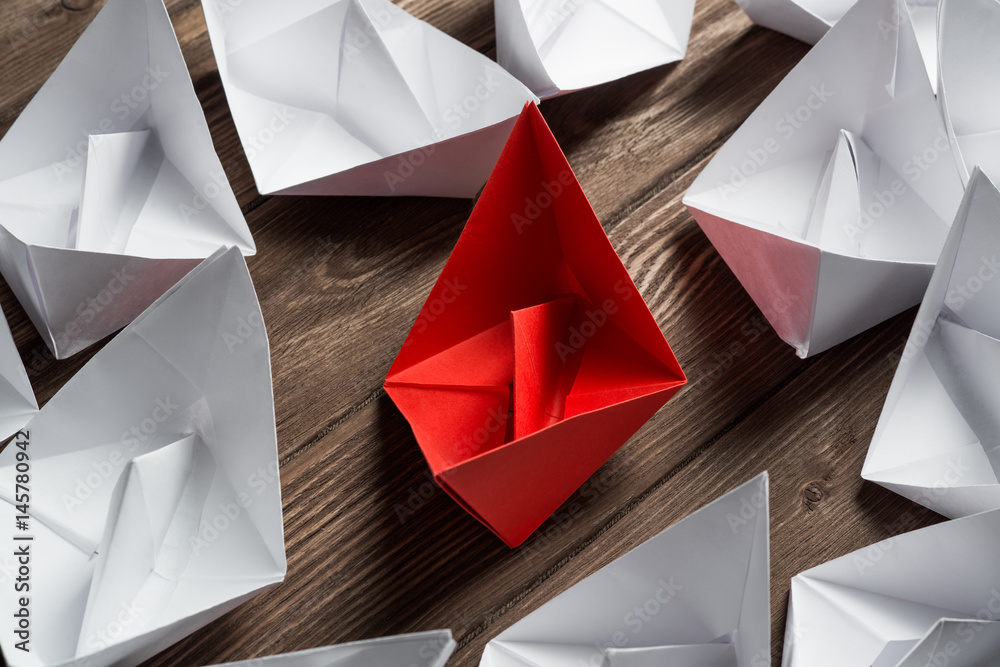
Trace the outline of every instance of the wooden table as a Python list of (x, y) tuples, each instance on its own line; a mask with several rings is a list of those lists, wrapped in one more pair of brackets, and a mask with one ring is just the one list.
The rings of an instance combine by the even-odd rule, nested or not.
[[(198, 0), (170, 0), (168, 6), (219, 153), (257, 242), (258, 254), (249, 261), (271, 342), (288, 562), (287, 580), (152, 659), (147, 665), (204, 665), (410, 631), (450, 627), (460, 645), (450, 665), (473, 667), (489, 639), (558, 593), (764, 468), (771, 472), (772, 641), (776, 666), (780, 658), (790, 577), (802, 570), (900, 532), (935, 523), (941, 517), (859, 478), (861, 466), (914, 313), (908, 312), (813, 359), (802, 361), (775, 334), (680, 202), (684, 192), (720, 145), (807, 51), (805, 44), (752, 25), (731, 0), (698, 0), (689, 51), (684, 61), (546, 102), (541, 107), (616, 248), (691, 380), (688, 385), (632, 438), (524, 547), (512, 551), (433, 485), (408, 425), (380, 387), (386, 372), (460, 233), (473, 203), (464, 199), (259, 197), (227, 108)], [(48, 0), (5, 0), (0, 11), (0, 130), (6, 130), (104, 3)], [(42, 405), (93, 355), (93, 349), (65, 361), (54, 361), (5, 284), (0, 301)], [(403, 0), (402, 7), (490, 57), (495, 56), (492, 0)]]

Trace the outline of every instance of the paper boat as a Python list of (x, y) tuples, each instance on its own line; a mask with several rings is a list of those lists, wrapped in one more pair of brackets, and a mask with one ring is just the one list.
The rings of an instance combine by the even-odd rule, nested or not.
[(531, 92), (494, 62), (386, 0), (291, 0), (245, 3), (237, 7), (206, 0), (202, 3), (218, 67), (236, 127), (261, 194), (474, 196), (486, 180), (525, 101), (535, 99)]
[(0, 270), (56, 358), (70, 356), (128, 324), (180, 278), (221, 246), (237, 246), (247, 255), (256, 251), (251, 236), (221, 164), (162, 0), (110, 0), (0, 142)]
[[(779, 335), (804, 357), (821, 352), (920, 302), (961, 197), (962, 186), (947, 135), (920, 59), (916, 39), (902, 0), (861, 0), (798, 64), (717, 153), (683, 198), (698, 223)], [(883, 36), (878, 25), (891, 19), (899, 28)]]
[(694, 9), (694, 0), (495, 0), (497, 54), (499, 63), (543, 98), (604, 83), (651, 68), (681, 60), (686, 53)]
[[(215, 253), (161, 297), (89, 361), (46, 405), (0, 454), (0, 533), (9, 546), (4, 572), (30, 560), (30, 579), (23, 590), (0, 597), (0, 614), (17, 620), (28, 606), (27, 629), (9, 624), (0, 635), (0, 647), (10, 667), (134, 666), (283, 579), (286, 567), (268, 342), (250, 276), (238, 248)], [(19, 473), (30, 477), (25, 491)]]

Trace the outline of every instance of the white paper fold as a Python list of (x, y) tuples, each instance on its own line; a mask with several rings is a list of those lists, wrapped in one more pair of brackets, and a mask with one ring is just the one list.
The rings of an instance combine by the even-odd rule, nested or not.
[(686, 53), (694, 8), (694, 0), (496, 0), (495, 5), (497, 51), (498, 62), (542, 98), (593, 86), (658, 66), (681, 60)]
[(386, 637), (306, 650), (280, 655), (269, 656), (247, 661), (228, 663), (217, 667), (443, 667), (456, 647), (449, 630), (439, 630)]
[(38, 411), (37, 403), (26, 371), (13, 340), (5, 315), (0, 310), (0, 440), (5, 439), (25, 425)]
[[(816, 44), (844, 14), (855, 4), (856, 0), (735, 0), (754, 23), (788, 35), (808, 44)], [(937, 84), (937, 14), (938, 0), (906, 0), (906, 5), (918, 42), (922, 58), (932, 84)], [(895, 23), (882, 26), (887, 33), (895, 29)]]
[(951, 518), (1000, 507), (1000, 393), (996, 380), (1000, 367), (1000, 280), (992, 281), (1000, 272), (1000, 192), (984, 173), (974, 168), (966, 193), (906, 344), (863, 467), (862, 476)]
[(110, 0), (0, 142), (0, 270), (52, 352), (60, 359), (75, 353), (124, 326), (204, 258), (223, 246), (238, 246), (246, 255), (255, 252), (251, 235), (216, 154), (209, 130), (162, 0)]
[(237, 129), (260, 193), (339, 195), (409, 195), (471, 197), (483, 186), (518, 115), (527, 101), (536, 99), (522, 84), (490, 60), (386, 0), (247, 0), (231, 6), (205, 0), (202, 4), (219, 71)]
[[(792, 579), (782, 666), (788, 667), (924, 667), (928, 665), (973, 666), (997, 664), (998, 633), (995, 622), (1000, 615), (1000, 511), (991, 511), (896, 536), (800, 573)], [(977, 656), (989, 656), (987, 662), (979, 662)]]
[(667, 664), (688, 667), (721, 667), (770, 663), (768, 527), (768, 480), (766, 472), (677, 523), (541, 606), (487, 643), (480, 667), (578, 667), (582, 664), (609, 667), (652, 667)]
[[(251, 280), (239, 248), (215, 252), (165, 294), (93, 357), (49, 402), (25, 428), (29, 444), (31, 488), (28, 531), (16, 531), (15, 460), (19, 449), (9, 445), (0, 455), (0, 538), (12, 545), (14, 536), (31, 535), (31, 653), (19, 651), (10, 625), (0, 628), (0, 647), (11, 667), (46, 667), (60, 665), (136, 665), (285, 577), (285, 560), (268, 342)], [(11, 619), (16, 601), (8, 594), (0, 597), (0, 614)]]
[[(733, 135), (694, 182), (683, 200), (705, 233), (780, 336), (804, 357), (823, 351), (920, 302), (961, 197), (962, 185), (953, 153), (920, 57), (916, 37), (902, 0), (860, 0), (804, 58)], [(885, 33), (879, 26), (891, 21), (894, 30)]]
[(1000, 32), (1000, 3), (995, 0), (942, 0), (938, 18), (940, 41), (938, 48), (939, 67), (938, 76), (939, 102), (965, 181), (977, 164), (993, 181), (1000, 181), (1000, 121), (996, 110), (1000, 108), (1000, 46), (995, 38)]
[(170, 605), (197, 544), (189, 538), (198, 534), (201, 524), (205, 519), (206, 501), (215, 476), (216, 462), (198, 435), (191, 434), (131, 461), (118, 481), (109, 511), (104, 537), (97, 549), (95, 567), (77, 651), (86, 655), (89, 637), (95, 637), (117, 620), (121, 600), (131, 600), (140, 611), (134, 622), (123, 628), (120, 640), (126, 640), (141, 635)]

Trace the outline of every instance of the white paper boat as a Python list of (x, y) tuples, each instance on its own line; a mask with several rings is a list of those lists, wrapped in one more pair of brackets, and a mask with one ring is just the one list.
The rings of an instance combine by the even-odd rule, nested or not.
[(235, 123), (259, 191), (265, 194), (474, 196), (487, 179), (525, 102), (536, 99), (523, 85), (489, 59), (385, 0), (246, 0), (235, 6), (204, 0), (202, 4), (216, 60)]
[(55, 357), (66, 358), (126, 325), (193, 267), (221, 246), (238, 246), (246, 255), (255, 251), (251, 235), (221, 165), (166, 10), (161, 0), (109, 0), (0, 142), (0, 270)]
[[(786, 667), (923, 667), (945, 664), (951, 667), (998, 664), (996, 626), (979, 623), (1000, 619), (1000, 511), (990, 511), (897, 536), (807, 570), (792, 579), (782, 665)], [(961, 638), (944, 664), (930, 661), (943, 646), (937, 643), (946, 632)], [(987, 662), (970, 661), (978, 650), (990, 655)], [(915, 647), (935, 651), (931, 656), (919, 654)]]
[(1000, 507), (1000, 390), (995, 379), (1000, 369), (1000, 280), (991, 280), (1000, 273), (1000, 192), (984, 173), (974, 170), (964, 199), (912, 329), (891, 386), (862, 471), (862, 476), (947, 516), (958, 517)]
[[(10, 667), (134, 666), (283, 579), (286, 567), (268, 343), (250, 276), (239, 250), (232, 248), (209, 257), (111, 341), (73, 377), (0, 455), (0, 534), (12, 555), (17, 547), (28, 549), (30, 576), (23, 593), (29, 600), (29, 626), (22, 637), (9, 622), (0, 632), (0, 647)], [(18, 594), (0, 595), (0, 614), (11, 620), (24, 606)], [(23, 467), (29, 467), (29, 491), (15, 485)], [(3, 571), (19, 563), (8, 555)]]
[(499, 63), (543, 98), (604, 83), (651, 68), (681, 60), (686, 52), (693, 16), (694, 0), (495, 0), (497, 55)]
[(766, 472), (697, 511), (549, 601), (487, 643), (480, 667), (662, 667), (736, 667), (770, 663), (768, 480)]
[[(962, 185), (945, 128), (920, 60), (916, 39), (902, 0), (860, 0), (804, 58), (733, 135), (694, 182), (683, 200), (705, 233), (779, 335), (804, 357), (819, 353), (920, 302), (961, 197)], [(878, 25), (891, 19), (899, 28), (884, 36)]]

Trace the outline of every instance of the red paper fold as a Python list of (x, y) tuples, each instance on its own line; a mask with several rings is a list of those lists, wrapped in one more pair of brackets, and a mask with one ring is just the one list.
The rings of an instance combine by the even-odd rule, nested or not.
[(658, 326), (609, 241), (555, 139), (534, 103), (523, 110), (459, 241), (386, 378), (386, 390), (407, 419), (439, 485), (511, 547), (521, 544), (687, 381)]

